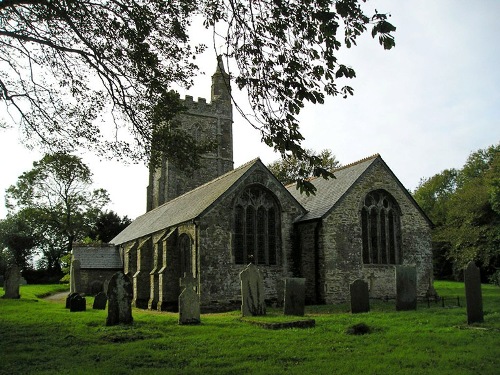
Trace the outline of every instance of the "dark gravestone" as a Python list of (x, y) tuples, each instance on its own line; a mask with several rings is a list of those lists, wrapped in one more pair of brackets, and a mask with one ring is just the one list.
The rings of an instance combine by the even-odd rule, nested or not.
[(77, 294), (70, 299), (70, 312), (77, 312), (86, 311), (86, 298), (78, 294)]
[(241, 312), (242, 310), (242, 316), (257, 316), (266, 314), (265, 298), (264, 293), (263, 279), (261, 271), (253, 264), (249, 264), (240, 274), (242, 301)]
[(117, 272), (112, 277), (108, 285), (108, 289), (107, 293), (108, 299), (108, 317), (107, 315), (106, 325), (109, 326), (120, 324), (133, 324), (132, 311), (133, 287), (128, 276), (121, 272)]
[(285, 281), (284, 311), (284, 315), (290, 315), (303, 316), (305, 312), (305, 278), (286, 278)]
[(107, 302), (107, 296), (104, 292), (100, 292), (94, 297), (93, 309), (101, 310), (105, 310)]
[(352, 314), (358, 313), (362, 313), (369, 312), (370, 310), (369, 295), (368, 284), (365, 280), (358, 279), (351, 283), (350, 286), (351, 310)]
[(469, 263), (464, 273), (465, 290), (466, 298), (467, 312), (467, 316), (468, 324), (476, 323), (480, 323), (484, 321), (483, 312), (482, 296), (480, 276), (480, 272), (478, 267), (473, 262), (469, 262)]
[(178, 300), (179, 306), (179, 325), (200, 324), (200, 303), (199, 296), (196, 290), (197, 279), (189, 275), (185, 276), (180, 279), (180, 284), (182, 292), (179, 296)]
[(5, 283), (4, 287), (5, 293), (3, 298), (8, 299), (19, 299), (20, 297), (19, 288), (21, 275), (18, 265), (14, 265), (9, 267), (6, 271), (5, 276)]
[(417, 306), (417, 276), (416, 267), (412, 266), (396, 266), (396, 310), (399, 311), (412, 310), (416, 310)]
[(72, 292), (70, 292), (67, 297), (66, 300), (65, 306), (68, 310), (70, 307), (71, 300), (74, 296), (78, 295), (78, 293)]

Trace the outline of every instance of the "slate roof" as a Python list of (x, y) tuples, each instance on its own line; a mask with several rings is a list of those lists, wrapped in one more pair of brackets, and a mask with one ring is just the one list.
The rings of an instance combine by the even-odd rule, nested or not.
[(207, 209), (240, 178), (257, 164), (263, 165), (259, 158), (257, 158), (215, 179), (168, 202), (140, 216), (114, 238), (109, 242), (118, 245), (151, 234), (172, 226), (195, 219), (203, 213)]
[(323, 218), (329, 211), (354, 184), (377, 158), (381, 158), (379, 154), (376, 154), (356, 162), (334, 170), (333, 172), (335, 179), (314, 178), (309, 181), (316, 187), (316, 195), (310, 195), (302, 194), (296, 188), (295, 184), (286, 187), (294, 197), (308, 212), (298, 220), (298, 222)]
[(80, 261), (80, 269), (122, 269), (123, 265), (119, 251), (116, 247), (112, 246), (102, 247), (99, 246), (95, 247), (73, 247), (73, 258)]

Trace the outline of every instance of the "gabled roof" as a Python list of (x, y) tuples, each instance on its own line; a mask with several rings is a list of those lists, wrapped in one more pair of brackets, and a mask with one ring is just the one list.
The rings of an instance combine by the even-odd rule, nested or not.
[(420, 212), (429, 225), (433, 226), (432, 222), (407, 190), (383, 160), (379, 154), (376, 154), (332, 171), (335, 177), (332, 179), (314, 178), (309, 181), (316, 187), (316, 195), (305, 196), (298, 191), (295, 184), (286, 187), (295, 198), (308, 212), (296, 221), (300, 222), (324, 218), (363, 175), (368, 169), (378, 161), (382, 163), (385, 168), (408, 198)]
[(80, 269), (122, 269), (123, 266), (119, 250), (112, 246), (85, 246), (81, 247), (75, 246), (72, 251), (73, 259), (80, 261)]
[(136, 219), (126, 228), (109, 242), (116, 245), (124, 243), (159, 231), (172, 226), (195, 219), (203, 213), (237, 181), (241, 178), (255, 166), (260, 165), (265, 167), (262, 163), (259, 158), (257, 158), (225, 174), (158, 207), (144, 214)]
[(298, 202), (308, 211), (305, 215), (301, 217), (298, 221), (305, 221), (323, 218), (337, 203), (340, 199), (354, 184), (377, 158), (381, 158), (379, 154), (376, 154), (356, 162), (334, 170), (333, 173), (335, 178), (326, 179), (322, 178), (314, 178), (309, 181), (316, 187), (316, 195), (310, 195), (302, 194), (296, 188), (295, 184), (287, 186), (287, 188)]

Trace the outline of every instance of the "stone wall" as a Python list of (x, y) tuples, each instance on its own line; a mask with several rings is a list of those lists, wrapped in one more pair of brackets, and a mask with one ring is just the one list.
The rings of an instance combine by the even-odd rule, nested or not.
[(241, 298), (239, 274), (247, 264), (235, 264), (233, 249), (233, 237), (234, 201), (242, 192), (246, 188), (254, 184), (259, 185), (273, 193), (281, 206), (281, 241), (278, 252), (276, 265), (256, 265), (263, 273), (266, 298), (270, 303), (276, 302), (281, 303), (283, 299), (284, 278), (293, 276), (291, 271), (292, 253), (292, 241), (293, 221), (304, 212), (302, 207), (296, 202), (274, 177), (265, 172), (257, 170), (231, 189), (229, 194), (204, 216), (200, 220), (197, 226), (200, 254), (199, 258), (200, 266), (200, 295), (202, 307), (210, 306), (212, 309), (239, 306)]
[(320, 232), (320, 242), (324, 247), (324, 258), (320, 275), (324, 280), (325, 302), (330, 303), (345, 301), (349, 298), (349, 284), (359, 277), (366, 280), (370, 287), (370, 298), (395, 298), (395, 265), (364, 265), (362, 259), (361, 214), (361, 208), (366, 194), (373, 190), (382, 189), (390, 193), (396, 200), (401, 210), (401, 228), (403, 264), (417, 266), (417, 284), (419, 297), (424, 297), (432, 284), (432, 257), (430, 227), (428, 222), (392, 174), (381, 161), (377, 161), (369, 168), (358, 182), (346, 194), (337, 204), (333, 211), (324, 220)]
[(121, 269), (111, 270), (113, 269), (80, 269), (80, 279), (82, 291), (83, 293), (91, 295), (96, 294), (101, 291), (107, 292), (104, 288), (107, 284), (111, 278), (116, 272), (121, 271)]

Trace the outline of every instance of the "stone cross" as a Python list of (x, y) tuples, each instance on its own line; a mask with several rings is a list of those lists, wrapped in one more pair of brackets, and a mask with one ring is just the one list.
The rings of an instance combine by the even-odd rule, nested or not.
[(369, 312), (370, 310), (369, 296), (368, 283), (362, 279), (358, 279), (351, 283), (350, 286), (351, 312), (354, 314), (359, 313)]
[(464, 275), (465, 289), (467, 310), (467, 314), (468, 324), (476, 323), (480, 323), (484, 321), (483, 311), (482, 296), (480, 274), (479, 268), (471, 260), (465, 270)]
[(289, 315), (304, 316), (305, 310), (305, 286), (306, 278), (285, 278), (284, 315)]
[(201, 320), (200, 319), (200, 301), (198, 293), (196, 291), (197, 278), (194, 278), (191, 274), (187, 275), (185, 273), (183, 278), (180, 279), (180, 284), (182, 291), (178, 298), (179, 308), (179, 325), (195, 324), (199, 324)]
[(417, 310), (417, 274), (415, 266), (396, 266), (396, 311)]
[(94, 297), (93, 309), (104, 310), (106, 309), (107, 300), (107, 296), (106, 293), (102, 292), (100, 292)]
[(8, 299), (19, 299), (20, 297), (19, 289), (20, 281), (20, 268), (16, 265), (12, 265), (6, 270), (5, 277), (5, 283), (4, 287), (5, 291), (3, 298)]
[(240, 274), (242, 301), (241, 312), (242, 310), (242, 316), (251, 316), (266, 315), (266, 310), (263, 281), (263, 277), (261, 272), (254, 264), (250, 263)]
[(108, 299), (108, 314), (106, 322), (106, 326), (110, 326), (120, 324), (133, 324), (132, 311), (132, 307), (133, 289), (132, 284), (128, 276), (120, 271), (113, 275), (108, 285), (108, 289), (107, 293)]
[(80, 261), (76, 259), (72, 259), (70, 269), (70, 293), (78, 293), (82, 292), (81, 287), (81, 282)]

